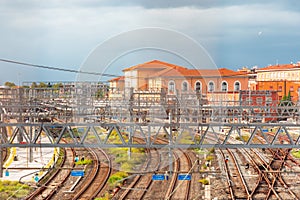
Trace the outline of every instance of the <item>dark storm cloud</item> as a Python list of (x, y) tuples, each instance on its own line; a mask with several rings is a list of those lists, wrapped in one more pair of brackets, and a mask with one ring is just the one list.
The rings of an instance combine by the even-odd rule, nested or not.
[(209, 8), (216, 8), (232, 6), (253, 5), (257, 4), (261, 4), (265, 5), (270, 4), (270, 6), (277, 5), (283, 9), (298, 11), (300, 11), (300, 1), (282, 0), (263, 0), (265, 1), (257, 0), (248, 1), (234, 0), (130, 0), (126, 1), (122, 0), (101, 0), (103, 1), (90, 0), (84, 1), (78, 0), (73, 2), (75, 6), (77, 4), (87, 6), (104, 6), (102, 5), (111, 6), (139, 6), (143, 7), (147, 9), (166, 8), (188, 7)]
[(62, 1), (58, 0), (54, 0), (45, 2), (37, 0), (24, 1), (20, 1), (2, 0), (0, 4), (2, 8), (10, 8), (21, 11), (41, 9), (57, 8), (61, 8), (63, 6), (66, 8), (74, 8), (78, 7), (82, 8), (117, 7), (127, 7), (138, 6), (142, 7), (146, 9), (161, 9), (170, 8), (189, 7), (193, 7), (201, 9), (216, 8), (220, 8), (233, 6), (262, 5), (266, 6), (275, 7), (282, 10), (288, 10), (296, 12), (300, 12), (300, 1), (284, 0), (263, 0), (265, 1), (257, 0), (248, 1), (236, 0), (66, 0)]

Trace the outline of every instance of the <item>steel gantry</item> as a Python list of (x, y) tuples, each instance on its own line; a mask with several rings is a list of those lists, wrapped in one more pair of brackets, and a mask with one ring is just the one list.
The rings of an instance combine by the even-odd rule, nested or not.
[[(223, 99), (219, 101), (207, 100), (206, 96), (199, 93), (187, 93), (175, 95), (170, 95), (164, 90), (136, 91), (131, 88), (128, 93), (118, 91), (113, 95), (114, 90), (110, 87), (110, 95), (107, 87), (100, 83), (79, 82), (75, 83), (49, 83), (46, 88), (40, 88), (28, 87), (11, 89), (7, 88), (0, 89), (0, 106), (1, 122), (0, 147), (94, 147), (110, 148), (119, 147), (164, 148), (208, 148), (212, 147), (227, 148), (299, 148), (300, 125), (299, 120), (299, 104), (290, 101), (284, 102), (260, 102), (262, 105), (251, 105), (246, 101), (227, 101)], [(137, 137), (141, 138), (143, 142), (134, 140)], [(67, 144), (62, 140), (67, 139)], [(222, 94), (226, 98), (226, 93)]]
[[(33, 147), (41, 147), (106, 148), (134, 148), (156, 148), (165, 149), (169, 156), (169, 171), (172, 172), (172, 153), (174, 149), (203, 148), (300, 148), (299, 104), (290, 101), (284, 102), (260, 102), (262, 105), (252, 105), (248, 102), (241, 99), (237, 101), (226, 101), (226, 92), (217, 98), (222, 97), (220, 101), (208, 100), (205, 95), (195, 92), (174, 95), (168, 94), (165, 90), (137, 91), (131, 89), (122, 91), (110, 89), (100, 83), (72, 83), (48, 83), (47, 87), (35, 88), (35, 84), (31, 83), (31, 87), (15, 88), (0, 88), (0, 113), (1, 117), (0, 130), (0, 145), (1, 153), (4, 148), (15, 147), (28, 148), (31, 156)], [(3, 170), (0, 166), (0, 177)], [(2, 159), (0, 155), (0, 163), (2, 166)]]
[[(10, 135), (2, 134), (0, 148), (9, 147), (82, 147), (93, 147), (110, 148), (121, 147), (152, 148), (213, 148), (211, 147), (220, 148), (300, 148), (300, 129), (299, 124), (259, 123), (246, 124), (236, 123), (225, 123), (221, 124), (217, 123), (182, 123), (178, 124), (174, 123), (99, 123), (8, 123), (2, 123), (0, 126), (9, 130)], [(139, 138), (138, 143), (134, 138)], [(68, 140), (67, 144), (63, 139)]]

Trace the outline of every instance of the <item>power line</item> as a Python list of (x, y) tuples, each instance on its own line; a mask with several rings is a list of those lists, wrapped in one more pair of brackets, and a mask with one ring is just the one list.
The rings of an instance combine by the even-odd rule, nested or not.
[(60, 71), (75, 73), (87, 74), (92, 75), (102, 76), (113, 77), (119, 77), (119, 75), (108, 74), (104, 73), (92, 72), (84, 71), (69, 69), (62, 68), (56, 67), (47, 66), (34, 64), (22, 62), (12, 60), (4, 59), (0, 59), (1, 62), (11, 63), (20, 65), (33, 67), (38, 68), (53, 70)]
[[(122, 77), (119, 75), (109, 74), (105, 73), (91, 72), (76, 70), (63, 68), (47, 66), (34, 64), (22, 62), (11, 60), (5, 59), (1, 59), (0, 57), (0, 61), (3, 62), (10, 63), (27, 66), (38, 68), (53, 70), (60, 71), (75, 73), (87, 74), (100, 76), (113, 77)], [(128, 77), (136, 79), (145, 78), (147, 77), (140, 77), (126, 76)]]
[[(0, 62), (3, 62), (16, 64), (20, 65), (33, 67), (38, 68), (53, 70), (60, 71), (68, 72), (73, 73), (77, 73), (93, 75), (99, 76), (114, 77), (122, 77), (119, 75), (109, 74), (105, 73), (93, 72), (84, 71), (69, 69), (56, 67), (41, 65), (34, 64), (22, 62), (11, 60), (5, 59), (1, 59), (0, 57)], [(231, 75), (223, 76), (220, 73), (220, 76), (224, 77), (230, 77), (241, 76), (241, 74), (235, 74)], [(147, 77), (142, 77), (126, 76), (133, 79), (140, 79), (149, 78)], [(201, 78), (206, 77), (208, 76), (204, 76), (200, 75)], [(200, 71), (201, 71), (201, 69), (197, 69)]]

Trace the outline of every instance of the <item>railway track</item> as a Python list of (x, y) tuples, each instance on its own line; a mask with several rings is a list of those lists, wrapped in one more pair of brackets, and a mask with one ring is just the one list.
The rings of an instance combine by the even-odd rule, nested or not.
[[(148, 167), (148, 173), (141, 175), (137, 175), (131, 183), (127, 186), (128, 188), (119, 195), (115, 195), (114, 199), (154, 199), (152, 198), (161, 199), (189, 199), (189, 195), (191, 182), (189, 181), (178, 182), (177, 176), (180, 171), (188, 172), (192, 166), (192, 162), (188, 154), (182, 150), (173, 150), (174, 161), (173, 166), (174, 171), (170, 179), (162, 181), (152, 181), (152, 174), (155, 174), (156, 172), (163, 173), (168, 171), (168, 160), (162, 158), (162, 154), (167, 152), (160, 152), (156, 149), (149, 149), (147, 155), (148, 153), (148, 158), (143, 167), (145, 171)], [(166, 140), (161, 139), (157, 137), (157, 142), (162, 143), (166, 143)], [(157, 163), (153, 162), (153, 160), (160, 161)]]
[(290, 190), (288, 185), (284, 182), (280, 174), (281, 169), (284, 164), (287, 154), (283, 155), (282, 159), (279, 165), (277, 164), (276, 169), (273, 163), (274, 163), (274, 156), (271, 162), (266, 162), (262, 155), (256, 151), (251, 149), (250, 153), (249, 151), (243, 150), (248, 157), (251, 162), (251, 164), (255, 169), (259, 175), (259, 178), (252, 190), (250, 197), (254, 199), (260, 199), (258, 198), (269, 199), (299, 199), (295, 194), (295, 193)]
[(26, 200), (51, 199), (52, 197), (56, 192), (62, 185), (66, 180), (69, 175), (70, 175), (71, 169), (67, 170), (62, 168), (69, 168), (74, 166), (74, 157), (75, 153), (73, 148), (65, 148), (67, 149), (62, 149), (64, 150), (64, 154), (63, 159), (59, 166), (57, 166), (57, 170), (49, 177), (43, 185), (39, 186), (36, 190), (27, 197), (26, 196)]
[[(291, 149), (267, 149), (263, 152), (269, 151), (271, 154), (271, 158), (267, 159), (264, 157), (256, 150), (251, 149), (251, 151), (254, 155), (255, 158), (259, 159), (258, 164), (254, 163), (256, 162), (252, 158), (252, 162), (256, 169), (260, 173), (260, 178), (255, 187), (251, 195), (253, 196), (257, 196), (259, 192), (260, 188), (264, 187), (265, 184), (268, 192), (261, 192), (266, 194), (266, 199), (272, 198), (273, 195), (278, 199), (299, 199), (299, 197), (292, 191), (288, 185), (284, 180), (281, 173), (284, 167), (291, 168), (291, 165), (287, 162), (290, 161), (297, 166), (299, 166), (298, 162), (294, 160), (290, 154)], [(281, 143), (289, 139), (285, 137), (280, 137), (279, 139)], [(264, 140), (260, 137), (256, 138), (261, 142)], [(273, 132), (267, 134), (274, 136)]]
[(7, 148), (2, 148), (2, 158), (3, 164), (5, 162), (9, 154), (8, 153)]
[(172, 181), (174, 181), (174, 183), (170, 184), (174, 186), (173, 187), (169, 187), (169, 189), (166, 195), (166, 198), (164, 199), (179, 199), (177, 198), (188, 200), (190, 195), (191, 181), (179, 181), (177, 176), (180, 171), (188, 172), (191, 170), (192, 166), (192, 162), (190, 157), (186, 152), (182, 150), (179, 150), (174, 152), (174, 157), (176, 158), (176, 162), (178, 159), (177, 166), (178, 164), (177, 171), (175, 169), (173, 174)]
[[(272, 154), (271, 158), (266, 159), (263, 155), (255, 150), (251, 149), (251, 154), (245, 149), (238, 149), (248, 158), (246, 159), (250, 161), (251, 165), (255, 170), (258, 177), (254, 187), (252, 188), (249, 187), (254, 180), (247, 184), (247, 180), (243, 179), (246, 184), (242, 184), (239, 180), (232, 179), (235, 177), (231, 177), (225, 170), (229, 187), (229, 193), (232, 199), (240, 199), (238, 198), (247, 199), (299, 199), (297, 196), (284, 181), (283, 177), (281, 175), (281, 171), (283, 167), (288, 165), (286, 162), (287, 158), (290, 157), (289, 152), (282, 152), (283, 150), (278, 149), (277, 152), (273, 152)], [(242, 190), (239, 188), (235, 188), (232, 186), (237, 184), (244, 185), (243, 188), (245, 188), (248, 184), (248, 192), (244, 189), (244, 193), (245, 197), (243, 198), (236, 195), (237, 191), (239, 194)], [(235, 162), (233, 157), (228, 155), (229, 158)], [(226, 158), (223, 154), (223, 159), (226, 164)], [(229, 150), (230, 154), (235, 150)], [(270, 149), (266, 149), (269, 151), (275, 151)], [(297, 162), (293, 161), (294, 163), (299, 164)], [(241, 178), (242, 173), (239, 173)], [(237, 167), (240, 168), (237, 163)]]
[[(80, 186), (80, 191), (76, 191), (76, 195), (72, 197), (73, 200), (82, 199), (93, 199), (98, 196), (103, 189), (108, 180), (110, 176), (112, 171), (111, 162), (107, 154), (103, 150), (99, 148), (94, 148), (96, 149), (89, 149), (93, 156), (93, 167), (92, 171), (88, 174), (87, 181), (85, 181), (82, 185), (78, 185)], [(105, 158), (106, 162), (100, 162), (101, 159), (100, 156)]]
[(233, 199), (252, 199), (248, 197), (251, 195), (250, 194), (247, 183), (241, 170), (240, 166), (237, 161), (237, 159), (235, 155), (232, 150), (226, 149), (226, 151), (222, 150), (220, 150), (223, 159), (225, 163), (224, 168), (228, 185), (229, 191), (232, 200)]
[[(176, 150), (172, 150), (175, 161), (174, 160), (173, 173), (170, 180), (167, 191), (165, 195), (164, 199), (188, 199), (190, 191), (191, 183), (190, 181), (184, 181), (179, 183), (178, 179), (178, 175), (181, 171), (188, 172), (192, 167), (192, 162), (190, 156), (183, 150), (180, 149)], [(164, 143), (168, 142), (167, 140), (159, 138), (156, 138), (157, 142)]]
[(147, 160), (144, 164), (141, 169), (146, 174), (141, 175), (137, 175), (131, 183), (120, 196), (113, 198), (116, 199), (121, 199), (119, 200), (126, 199), (133, 199), (131, 198), (138, 199), (143, 199), (147, 191), (152, 183), (152, 178), (151, 174), (147, 174), (152, 172), (152, 173), (158, 170), (160, 165), (160, 157), (159, 153), (157, 149), (147, 149), (146, 151), (148, 156)]

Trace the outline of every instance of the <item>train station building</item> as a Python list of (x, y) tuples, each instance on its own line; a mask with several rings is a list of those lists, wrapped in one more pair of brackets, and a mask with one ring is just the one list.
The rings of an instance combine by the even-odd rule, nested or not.
[(257, 90), (267, 90), (276, 91), (278, 94), (278, 100), (280, 100), (285, 96), (286, 96), (290, 93), (291, 100), (294, 102), (299, 101), (300, 83), (300, 62), (294, 64), (272, 65), (263, 68), (257, 69), (256, 74), (257, 72), (257, 80), (256, 78), (257, 86)]
[(197, 94), (211, 102), (216, 101), (239, 101), (239, 90), (246, 90), (249, 88), (248, 83), (250, 77), (247, 71), (234, 71), (226, 68), (214, 69), (191, 69), (184, 67), (157, 60), (154, 60), (149, 62), (144, 63), (124, 69), (124, 76), (123, 76), (110, 80), (111, 95), (115, 95), (117, 90), (125, 90), (131, 88), (135, 90), (159, 91), (163, 88), (168, 95), (175, 95), (179, 96), (191, 94)]

